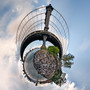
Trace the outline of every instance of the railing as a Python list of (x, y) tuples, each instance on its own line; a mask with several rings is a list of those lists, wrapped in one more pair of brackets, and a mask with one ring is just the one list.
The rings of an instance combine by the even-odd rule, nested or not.
[[(39, 8), (38, 8), (28, 13), (23, 19), (19, 25), (16, 35), (16, 43), (17, 45), (21, 45), (22, 42), (26, 36), (35, 31), (42, 30), (44, 30), (45, 26), (45, 19), (46, 7), (44, 6)], [(63, 16), (55, 9), (54, 8), (50, 17), (49, 26), (49, 27), (48, 31), (52, 33), (57, 36), (57, 37), (60, 41), (62, 45), (63, 49), (63, 54), (65, 54), (69, 43), (69, 29), (67, 24)]]

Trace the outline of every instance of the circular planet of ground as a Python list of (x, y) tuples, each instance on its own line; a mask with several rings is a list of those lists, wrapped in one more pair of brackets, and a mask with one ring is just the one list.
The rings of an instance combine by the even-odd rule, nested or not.
[(33, 62), (35, 69), (36, 67), (37, 72), (43, 76), (48, 79), (50, 79), (54, 76), (56, 69), (56, 61), (53, 55), (48, 52), (47, 50), (41, 49), (37, 51), (34, 56)]

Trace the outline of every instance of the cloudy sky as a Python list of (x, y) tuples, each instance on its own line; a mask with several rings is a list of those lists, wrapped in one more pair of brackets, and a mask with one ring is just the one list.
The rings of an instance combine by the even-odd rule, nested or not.
[[(90, 0), (0, 0), (0, 49), (0, 90), (47, 90), (51, 89), (52, 90), (89, 90), (90, 88), (90, 78), (89, 80), (90, 74), (90, 51)], [(67, 74), (67, 83), (65, 84), (61, 87), (57, 86), (54, 84), (51, 85), (51, 84), (41, 87), (36, 87), (31, 83), (26, 82), (22, 76), (21, 74), (20, 76), (19, 69), (20, 63), (18, 59), (17, 58), (17, 48), (15, 42), (15, 37), (17, 28), (20, 22), (25, 15), (32, 10), (40, 6), (44, 5), (48, 5), (50, 2), (54, 8), (55, 8), (63, 15), (67, 22), (69, 26), (70, 34), (70, 42), (68, 50), (68, 52), (72, 53), (75, 57), (74, 62), (74, 64), (71, 69), (64, 69), (64, 73), (65, 71)]]

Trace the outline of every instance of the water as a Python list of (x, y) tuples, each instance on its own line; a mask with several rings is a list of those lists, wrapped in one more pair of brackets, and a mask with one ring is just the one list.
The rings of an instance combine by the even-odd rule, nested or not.
[(38, 81), (36, 80), (40, 81), (44, 81), (48, 80), (39, 74), (38, 73), (34, 66), (33, 61), (34, 56), (35, 52), (39, 50), (40, 49), (35, 49), (33, 50), (29, 53), (27, 55), (25, 59), (24, 65), (25, 71), (29, 77), (35, 81)]

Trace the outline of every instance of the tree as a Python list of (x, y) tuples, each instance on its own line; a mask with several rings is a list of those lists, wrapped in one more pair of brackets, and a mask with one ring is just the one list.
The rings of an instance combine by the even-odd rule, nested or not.
[(55, 73), (55, 74), (52, 78), (51, 80), (56, 84), (60, 86), (65, 83), (66, 83), (66, 77), (65, 79), (66, 73), (63, 73), (62, 70), (57, 70)]
[(61, 70), (57, 70), (54, 75), (51, 79), (54, 83), (59, 84), (58, 80), (60, 79), (62, 72)]
[(48, 52), (52, 54), (54, 54), (52, 55), (56, 58), (58, 53), (60, 52), (59, 48), (54, 46), (49, 46), (48, 48)]
[(71, 68), (71, 66), (75, 63), (73, 62), (74, 56), (73, 55), (69, 53), (68, 55), (64, 55), (62, 59), (63, 63), (63, 66), (67, 68)]

